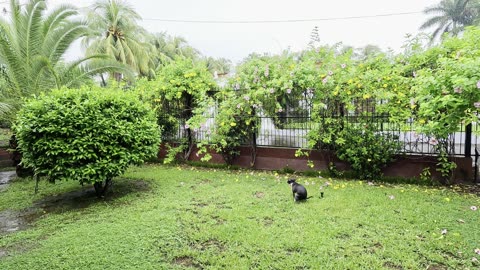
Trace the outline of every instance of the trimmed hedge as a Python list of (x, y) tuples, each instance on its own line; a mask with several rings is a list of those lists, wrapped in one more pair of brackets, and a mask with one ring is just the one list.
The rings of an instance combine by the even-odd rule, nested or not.
[(100, 183), (104, 181), (110, 181), (113, 177), (123, 174), (130, 164), (139, 164), (157, 155), (160, 139), (160, 130), (156, 122), (155, 112), (147, 105), (142, 103), (135, 94), (121, 90), (108, 89), (96, 87), (90, 88), (85, 87), (80, 89), (68, 89), (54, 90), (47, 95), (41, 95), (28, 101), (18, 115), (14, 129), (19, 143), (19, 147), (23, 155), (23, 164), (34, 169), (37, 175), (47, 176), (51, 181), (62, 180), (75, 180), (81, 183)]

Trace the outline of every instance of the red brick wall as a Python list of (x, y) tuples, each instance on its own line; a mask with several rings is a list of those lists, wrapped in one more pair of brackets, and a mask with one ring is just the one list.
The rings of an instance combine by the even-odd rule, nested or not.
[(13, 165), (10, 152), (8, 152), (8, 150), (4, 148), (0, 148), (0, 167), (9, 167), (13, 166)]
[[(287, 167), (297, 171), (318, 170), (326, 170), (329, 162), (333, 162), (338, 170), (348, 170), (349, 165), (335, 157), (332, 153), (317, 151), (311, 151), (309, 159), (314, 163), (314, 168), (307, 167), (307, 157), (295, 157), (295, 153), (297, 149), (287, 148), (275, 148), (259, 147), (257, 150), (257, 155), (254, 169), (271, 170), (278, 170)], [(433, 177), (440, 180), (440, 175), (435, 169), (437, 161), (435, 157), (421, 156), (406, 156), (402, 155), (383, 170), (384, 176), (413, 178), (419, 176), (423, 169), (429, 167)], [(454, 173), (454, 177), (457, 182), (473, 182), (473, 177), (472, 158), (454, 158), (457, 168)], [(251, 156), (251, 147), (242, 147), (240, 156), (236, 158), (233, 164), (245, 168), (250, 168)], [(209, 162), (213, 163), (224, 164), (222, 156), (210, 150), (212, 158)], [(196, 155), (196, 148), (191, 153), (189, 160), (194, 161), (199, 161), (201, 157)], [(166, 151), (162, 146), (158, 157), (161, 159), (165, 157)]]

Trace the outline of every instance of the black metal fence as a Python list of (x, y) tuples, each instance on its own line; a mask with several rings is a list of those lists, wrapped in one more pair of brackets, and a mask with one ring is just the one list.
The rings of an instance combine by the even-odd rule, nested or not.
[[(261, 108), (257, 110), (260, 123), (256, 140), (257, 146), (300, 148), (308, 148), (307, 134), (316, 127), (319, 123), (312, 120), (312, 95), (308, 91), (294, 98), (290, 97), (282, 100), (281, 110), (268, 114)], [(377, 112), (376, 107), (378, 103), (371, 100), (359, 100), (349, 109), (341, 107), (332, 114), (324, 117), (342, 118), (349, 123), (357, 123), (368, 118), (369, 122), (374, 122), (378, 133), (395, 135), (401, 143), (403, 153), (418, 155), (434, 155), (437, 142), (436, 139), (420, 133), (415, 130), (413, 123), (406, 122), (401, 124), (391, 122), (388, 113)], [(164, 140), (178, 141), (187, 136), (187, 128), (186, 121), (191, 115), (192, 102), (175, 100), (171, 101), (163, 100), (158, 123), (166, 127), (163, 134)], [(455, 156), (475, 156), (475, 147), (480, 140), (480, 136), (475, 135), (479, 128), (475, 123), (468, 128), (463, 125), (459, 126), (457, 131), (448, 137), (449, 153)], [(206, 112), (207, 121), (201, 128), (191, 131), (195, 140), (208, 140), (215, 123), (218, 106), (214, 106)], [(274, 100), (273, 103), (280, 102)], [(216, 93), (212, 92), (212, 96)]]

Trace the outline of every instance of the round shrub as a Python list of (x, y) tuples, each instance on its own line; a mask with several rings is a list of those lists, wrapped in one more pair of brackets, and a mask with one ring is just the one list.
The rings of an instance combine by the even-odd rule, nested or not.
[(55, 90), (46, 95), (41, 95), (28, 101), (18, 115), (14, 129), (18, 139), (19, 147), (23, 155), (22, 163), (28, 167), (32, 167), (37, 175), (48, 177), (49, 181), (64, 180), (78, 180), (81, 184), (92, 183), (99, 195), (104, 195), (113, 177), (123, 174), (129, 165), (142, 163), (146, 160), (156, 156), (160, 141), (160, 130), (156, 122), (155, 114), (149, 106), (140, 102), (137, 96), (133, 93), (118, 90), (95, 87), (91, 88), (84, 87), (80, 89), (67, 89)]
[(395, 156), (400, 152), (400, 144), (396, 135), (377, 133), (378, 128), (372, 123), (367, 122), (354, 125), (346, 125), (343, 130), (339, 132), (335, 141), (336, 153), (340, 159), (348, 162), (351, 166), (355, 176), (361, 179), (368, 179), (372, 180), (382, 176), (382, 168), (394, 160)]

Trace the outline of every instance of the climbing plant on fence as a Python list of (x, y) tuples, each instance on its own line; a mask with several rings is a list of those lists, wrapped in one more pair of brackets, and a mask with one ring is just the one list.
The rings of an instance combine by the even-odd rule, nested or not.
[[(165, 162), (169, 163), (180, 157), (186, 161), (190, 155), (194, 144), (193, 135), (194, 129), (189, 123), (189, 119), (196, 115), (204, 115), (212, 105), (212, 100), (208, 92), (215, 89), (215, 83), (212, 76), (207, 69), (204, 63), (180, 58), (162, 68), (154, 81), (143, 80), (138, 82), (135, 88), (142, 95), (143, 99), (151, 103), (155, 109), (157, 116), (158, 124), (163, 128), (165, 136), (163, 140), (167, 141), (168, 153)], [(180, 140), (176, 139), (180, 136)]]
[[(391, 61), (383, 55), (375, 56), (361, 62), (354, 61), (351, 56), (351, 52), (337, 54), (331, 51), (326, 53), (318, 49), (307, 55), (307, 61), (314, 62), (318, 71), (313, 90), (313, 100), (312, 121), (318, 123), (308, 134), (309, 148), (324, 150), (324, 158), (326, 165), (332, 172), (337, 172), (331, 160), (332, 150), (341, 159), (349, 162), (359, 178), (371, 178), (378, 177), (381, 169), (398, 151), (398, 143), (394, 137), (384, 134), (376, 134), (378, 120), (372, 117), (384, 117), (385, 121), (389, 120), (385, 108), (388, 104), (393, 102), (398, 107), (397, 100), (388, 97), (388, 93), (400, 87), (393, 79), (394, 74)], [(308, 155), (308, 151), (300, 150), (297, 155)], [(375, 153), (384, 153), (381, 156)], [(327, 51), (330, 48), (322, 48)]]
[[(228, 164), (238, 155), (239, 146), (247, 144), (252, 147), (252, 164), (255, 164), (256, 140), (261, 117), (270, 117), (278, 130), (288, 128), (292, 117), (302, 112), (310, 117), (311, 129), (308, 135), (308, 149), (298, 151), (297, 155), (306, 155), (310, 149), (318, 149), (336, 151), (339, 157), (353, 164), (359, 160), (362, 164), (358, 176), (364, 178), (373, 178), (378, 176), (381, 168), (398, 152), (398, 138), (378, 132), (383, 124), (399, 132), (413, 130), (428, 137), (439, 157), (439, 170), (447, 177), (454, 167), (449, 157), (453, 148), (444, 145), (460, 124), (477, 122), (477, 112), (480, 107), (479, 58), (479, 28), (469, 28), (461, 38), (449, 38), (437, 46), (425, 49), (412, 39), (405, 53), (396, 55), (377, 54), (362, 60), (355, 59), (351, 50), (340, 52), (334, 47), (323, 46), (299, 53), (285, 53), (274, 56), (262, 56), (254, 55), (248, 58), (237, 67), (235, 75), (213, 99), (207, 93), (212, 79), (200, 76), (200, 71), (190, 78), (188, 70), (192, 67), (180, 62), (164, 70), (158, 85), (160, 94), (153, 100), (159, 104), (163, 100), (170, 104), (175, 100), (188, 100), (190, 94), (195, 102), (194, 110), (190, 110), (187, 122), (179, 127), (186, 132), (207, 129), (207, 135), (197, 143), (204, 160), (211, 158), (207, 150), (207, 144), (223, 155)], [(360, 143), (366, 147), (362, 154), (349, 155), (349, 149), (357, 147)], [(215, 121), (208, 122), (208, 108), (216, 108)], [(377, 159), (367, 157), (378, 152), (385, 152), (385, 156)], [(348, 131), (369, 136), (354, 136), (357, 141), (351, 142), (351, 135)], [(378, 144), (361, 142), (374, 137)], [(192, 142), (189, 138), (188, 147), (183, 149), (191, 149)], [(392, 151), (382, 151), (386, 144)], [(206, 83), (197, 83), (200, 78)], [(365, 175), (366, 170), (374, 174)]]
[[(250, 58), (237, 68), (237, 75), (229, 81), (228, 86), (217, 95), (218, 107), (215, 124), (207, 141), (199, 142), (200, 153), (205, 155), (202, 160), (207, 160), (211, 158), (206, 149), (206, 145), (210, 144), (221, 153), (227, 163), (231, 163), (239, 153), (239, 145), (244, 144), (249, 144), (252, 150), (251, 165), (254, 166), (256, 155), (256, 137), (261, 115), (267, 115), (274, 119), (274, 123), (278, 126), (282, 126), (285, 115), (289, 113), (287, 109), (289, 101), (295, 100), (291, 97), (302, 93), (293, 87), (293, 71), (295, 67), (292, 55), (270, 57), (264, 56)], [(189, 123), (197, 128), (201, 127), (201, 123), (206, 121), (198, 113)]]
[(418, 113), (418, 130), (435, 138), (437, 150), (440, 154), (439, 169), (447, 182), (451, 174), (452, 170), (455, 166), (447, 157), (449, 153), (448, 141), (449, 135), (457, 131), (458, 127), (462, 124), (478, 123), (478, 113), (480, 109), (480, 28), (469, 28), (461, 38), (448, 38), (440, 45), (411, 57), (412, 65), (416, 65), (420, 68), (415, 71), (415, 79), (413, 83), (413, 90), (417, 94), (414, 101), (419, 104)]

